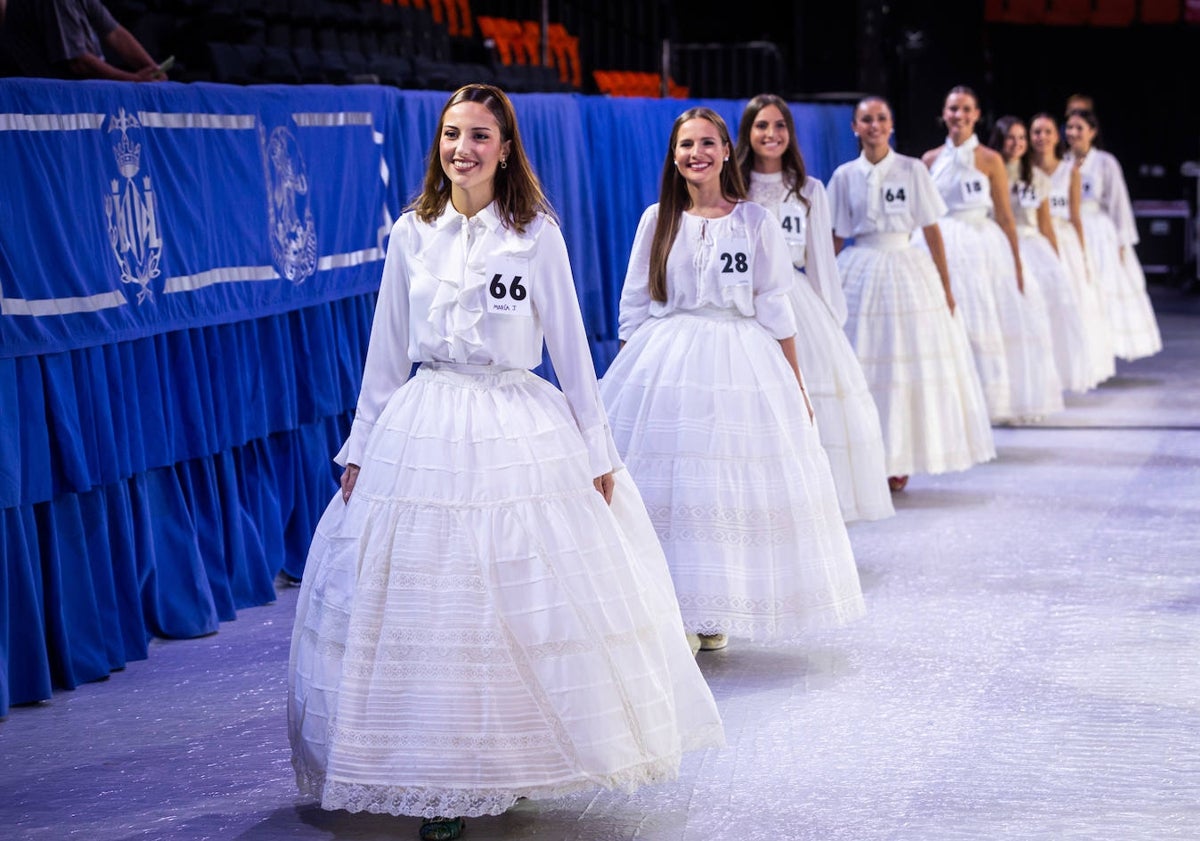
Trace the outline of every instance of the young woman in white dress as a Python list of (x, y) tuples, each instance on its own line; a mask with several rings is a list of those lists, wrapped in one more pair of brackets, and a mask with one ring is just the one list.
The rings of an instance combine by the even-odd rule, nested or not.
[(748, 187), (748, 198), (766, 207), (778, 219), (795, 268), (789, 294), (797, 324), (796, 347), (798, 362), (814, 410), (821, 441), (830, 462), (844, 520), (879, 520), (895, 513), (888, 487), (882, 434), (877, 410), (856, 356), (842, 328), (846, 319), (846, 304), (834, 252), (828, 201), (822, 182), (806, 175), (804, 160), (797, 145), (792, 113), (784, 99), (765, 93), (749, 100), (740, 122), (735, 157)]
[(1081, 185), (1081, 207), (1087, 247), (1095, 274), (1105, 296), (1115, 353), (1120, 358), (1130, 360), (1151, 356), (1161, 350), (1162, 342), (1155, 315), (1146, 288), (1146, 280), (1134, 248), (1139, 240), (1127, 187), (1119, 163), (1115, 157), (1095, 146), (1099, 133), (1099, 124), (1093, 112), (1085, 109), (1074, 109), (1068, 113), (1065, 134), (1070, 150), (1066, 157), (1068, 164), (1078, 161)]
[(1084, 249), (1085, 238), (1081, 212), (1081, 183), (1077, 165), (1065, 164), (1060, 157), (1060, 135), (1056, 121), (1050, 114), (1042, 112), (1030, 119), (1029, 134), (1031, 157), (1035, 169), (1049, 176), (1049, 208), (1058, 247), (1058, 255), (1075, 289), (1080, 305), (1089, 363), (1089, 378), (1095, 386), (1115, 374), (1115, 361), (1107, 312)]
[(764, 207), (746, 200), (725, 122), (709, 108), (692, 108), (674, 122), (662, 171), (660, 202), (646, 209), (638, 226), (620, 302), (619, 333), (623, 346), (600, 384), (619, 451), (642, 492), (667, 556), (687, 631), (701, 635), (701, 649), (723, 648), (728, 635), (775, 641), (793, 640), (812, 625), (841, 625), (865, 612), (858, 576), (827, 457), (822, 449), (796, 360), (795, 320), (787, 294), (792, 281), (790, 254), (777, 222)]
[(952, 88), (945, 100), (942, 117), (949, 134), (945, 143), (922, 156), (949, 211), (940, 221), (951, 282), (967, 328), (993, 422), (1037, 418), (1063, 409), (1061, 386), (1054, 363), (1047, 312), (1035, 278), (1024, 278), (1004, 163), (998, 154), (980, 144), (975, 130), (980, 114), (977, 97), (968, 87)]
[[(683, 750), (720, 743), (723, 735), (714, 703), (685, 638), (665, 562), (637, 490), (621, 469), (601, 405), (564, 241), (524, 153), (510, 101), (494, 86), (468, 85), (451, 96), (439, 119), (422, 192), (392, 229), (353, 427), (337, 461), (345, 465), (341, 491), (319, 521), (304, 574), (290, 651), (289, 732), (299, 787), (326, 808), (420, 816), (422, 839), (457, 839), (466, 816), (501, 813), (520, 798), (546, 798), (597, 786), (631, 787), (675, 777)], [(544, 339), (564, 392), (530, 372), (540, 361)]]
[[(958, 471), (996, 456), (988, 412), (964, 328), (957, 317), (938, 224), (946, 208), (925, 167), (918, 160), (897, 154), (888, 144), (893, 128), (890, 106), (881, 97), (868, 97), (856, 105), (852, 127), (863, 149), (859, 158), (837, 168), (829, 183), (835, 249), (849, 307), (846, 328), (879, 411), (892, 490), (903, 490), (910, 474)], [(927, 249), (914, 246), (911, 235), (922, 230)]]
[(1035, 276), (1045, 299), (1051, 326), (1050, 332), (1058, 374), (1064, 389), (1080, 393), (1096, 385), (1092, 379), (1080, 299), (1058, 255), (1058, 243), (1049, 208), (1050, 178), (1032, 165), (1026, 126), (1020, 118), (1009, 115), (1000, 118), (993, 128), (987, 144), (1004, 158), (1011, 194), (1011, 203), (1018, 234), (1021, 259), (1026, 273)]

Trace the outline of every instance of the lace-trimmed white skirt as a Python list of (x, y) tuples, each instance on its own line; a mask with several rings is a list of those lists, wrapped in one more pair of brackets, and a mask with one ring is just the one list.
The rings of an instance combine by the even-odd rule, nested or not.
[(688, 646), (662, 553), (635, 486), (621, 470), (611, 509), (593, 487), (584, 446), (561, 392), (526, 370), (477, 375), (423, 366), (391, 399), (370, 437), (356, 489), (348, 505), (335, 496), (320, 521), (312, 543), (299, 599), (290, 656), (289, 731), (298, 786), (327, 808), (430, 817), (499, 814), (521, 797), (548, 798), (591, 787), (633, 787), (676, 777), (682, 752), (723, 742), (716, 706)]
[(844, 624), (865, 612), (858, 577), (827, 458), (808, 415), (797, 382), (776, 341), (754, 320), (716, 311), (709, 314), (678, 313), (644, 323), (617, 356), (600, 384), (616, 443), (645, 500), (652, 521), (665, 550), (686, 628), (695, 633), (723, 633), (766, 641), (790, 641), (812, 626)]
[(878, 413), (858, 360), (843, 331), (805, 275), (797, 270), (789, 294), (797, 321), (796, 350), (800, 367), (815, 414), (821, 443), (828, 457), (843, 517), (846, 521), (882, 519), (894, 515), (894, 509), (888, 485), (882, 433)]
[(889, 475), (933, 474), (961, 470), (996, 457), (986, 402), (960, 315), (951, 317), (936, 268), (927, 252), (904, 243), (897, 247), (877, 247), (858, 244), (844, 250), (837, 256), (849, 311), (846, 330), (878, 409), (882, 427)]

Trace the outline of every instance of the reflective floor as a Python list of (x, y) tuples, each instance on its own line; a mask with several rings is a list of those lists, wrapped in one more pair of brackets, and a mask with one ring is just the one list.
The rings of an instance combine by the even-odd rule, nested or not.
[[(998, 461), (956, 475), (913, 478), (892, 520), (850, 528), (870, 610), (867, 619), (840, 631), (815, 634), (801, 646), (768, 649), (734, 639), (727, 650), (699, 655), (726, 722), (728, 747), (687, 757), (679, 782), (630, 794), (603, 792), (553, 802), (523, 803), (504, 816), (470, 820), (464, 839), (723, 841), (727, 839), (914, 839), (1200, 839), (1200, 317), (1167, 313), (1160, 318), (1168, 348), (1155, 359), (1120, 365), (1118, 377), (1039, 426), (997, 429)], [(415, 819), (324, 812), (297, 796), (290, 770), (285, 720), (286, 654), (297, 590), (288, 588), (274, 605), (247, 610), (209, 639), (153, 643), (149, 660), (37, 706), (16, 708), (0, 726), (0, 839), (416, 839)]]

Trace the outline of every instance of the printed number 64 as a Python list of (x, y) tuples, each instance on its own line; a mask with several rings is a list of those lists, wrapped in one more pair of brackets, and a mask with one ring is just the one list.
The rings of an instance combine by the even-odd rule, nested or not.
[(527, 295), (527, 290), (520, 284), (521, 276), (515, 276), (511, 283), (506, 287), (502, 279), (502, 274), (496, 273), (492, 280), (489, 289), (491, 297), (498, 299), (503, 299), (506, 295), (511, 297), (514, 301), (520, 301), (525, 299)]

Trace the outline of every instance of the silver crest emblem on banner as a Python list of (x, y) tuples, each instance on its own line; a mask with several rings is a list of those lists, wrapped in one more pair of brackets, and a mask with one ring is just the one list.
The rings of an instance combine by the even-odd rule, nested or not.
[(275, 128), (268, 139), (261, 124), (259, 130), (266, 183), (268, 216), (271, 251), (274, 264), (280, 275), (298, 285), (315, 272), (318, 258), (318, 244), (310, 202), (307, 170), (294, 137), (284, 126)]
[(113, 147), (120, 178), (110, 180), (111, 193), (105, 197), (105, 212), (107, 217), (109, 241), (117, 261), (123, 283), (139, 285), (136, 300), (139, 304), (154, 297), (150, 281), (159, 276), (162, 245), (154, 193), (149, 175), (139, 178), (141, 145), (130, 139), (128, 131), (141, 127), (136, 117), (126, 113), (122, 106), (117, 116), (110, 115), (108, 132), (120, 131), (120, 137)]

